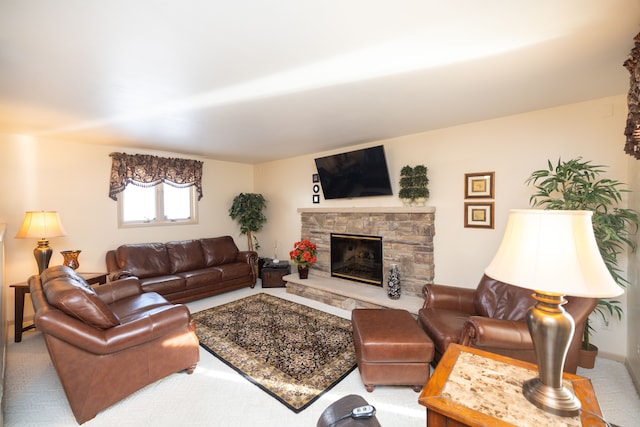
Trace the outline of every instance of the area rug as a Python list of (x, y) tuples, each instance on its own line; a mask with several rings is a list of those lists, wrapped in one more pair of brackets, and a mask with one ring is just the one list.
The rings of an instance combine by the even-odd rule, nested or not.
[(302, 411), (349, 374), (356, 366), (350, 321), (346, 319), (264, 293), (260, 293), (236, 301), (195, 313), (196, 331), (201, 346), (296, 413)]

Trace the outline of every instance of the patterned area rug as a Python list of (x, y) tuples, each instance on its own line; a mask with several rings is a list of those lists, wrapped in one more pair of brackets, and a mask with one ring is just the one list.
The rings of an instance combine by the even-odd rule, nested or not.
[(320, 396), (339, 382), (356, 367), (350, 320), (266, 294), (262, 293), (193, 314), (200, 343), (207, 350), (296, 413), (300, 412), (310, 405)]

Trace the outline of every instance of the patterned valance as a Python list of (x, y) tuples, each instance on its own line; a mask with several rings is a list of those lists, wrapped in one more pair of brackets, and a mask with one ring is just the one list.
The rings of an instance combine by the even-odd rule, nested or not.
[(149, 187), (164, 183), (181, 188), (195, 186), (198, 193), (198, 200), (202, 199), (202, 170), (203, 162), (199, 161), (175, 158), (165, 158), (156, 156), (139, 154), (131, 155), (124, 153), (111, 153), (112, 161), (109, 195), (113, 200), (117, 200), (117, 193), (122, 192), (128, 184), (132, 184), (144, 187)]
[(625, 130), (626, 139), (624, 151), (640, 160), (640, 65), (640, 33), (634, 37), (634, 47), (631, 51), (628, 59), (623, 63), (630, 73), (630, 88), (628, 94), (628, 111), (627, 122)]

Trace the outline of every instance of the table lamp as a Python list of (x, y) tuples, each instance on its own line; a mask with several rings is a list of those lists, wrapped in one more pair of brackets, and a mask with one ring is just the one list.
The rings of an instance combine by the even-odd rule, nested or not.
[(61, 223), (58, 213), (54, 211), (27, 211), (22, 224), (15, 238), (38, 238), (38, 245), (34, 250), (34, 256), (36, 260), (40, 274), (47, 268), (53, 252), (49, 245), (48, 238), (57, 237), (67, 235)]
[(571, 390), (563, 386), (562, 374), (568, 349), (575, 330), (575, 321), (561, 306), (566, 303), (565, 295), (584, 297), (613, 297), (621, 294), (622, 290), (613, 279), (600, 255), (594, 235), (590, 211), (530, 210), (511, 210), (503, 239), (495, 256), (485, 271), (489, 277), (516, 286), (533, 290), (536, 304), (529, 309), (526, 318), (538, 364), (538, 377), (526, 381), (523, 385), (523, 394), (534, 405), (547, 412), (562, 416), (578, 416), (581, 407), (580, 402)]

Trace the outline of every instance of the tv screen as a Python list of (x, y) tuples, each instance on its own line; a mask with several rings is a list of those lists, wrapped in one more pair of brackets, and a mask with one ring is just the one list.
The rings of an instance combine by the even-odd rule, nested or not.
[(316, 165), (325, 199), (352, 198), (359, 197), (393, 195), (387, 167), (385, 154), (383, 145), (319, 158), (315, 158)]

